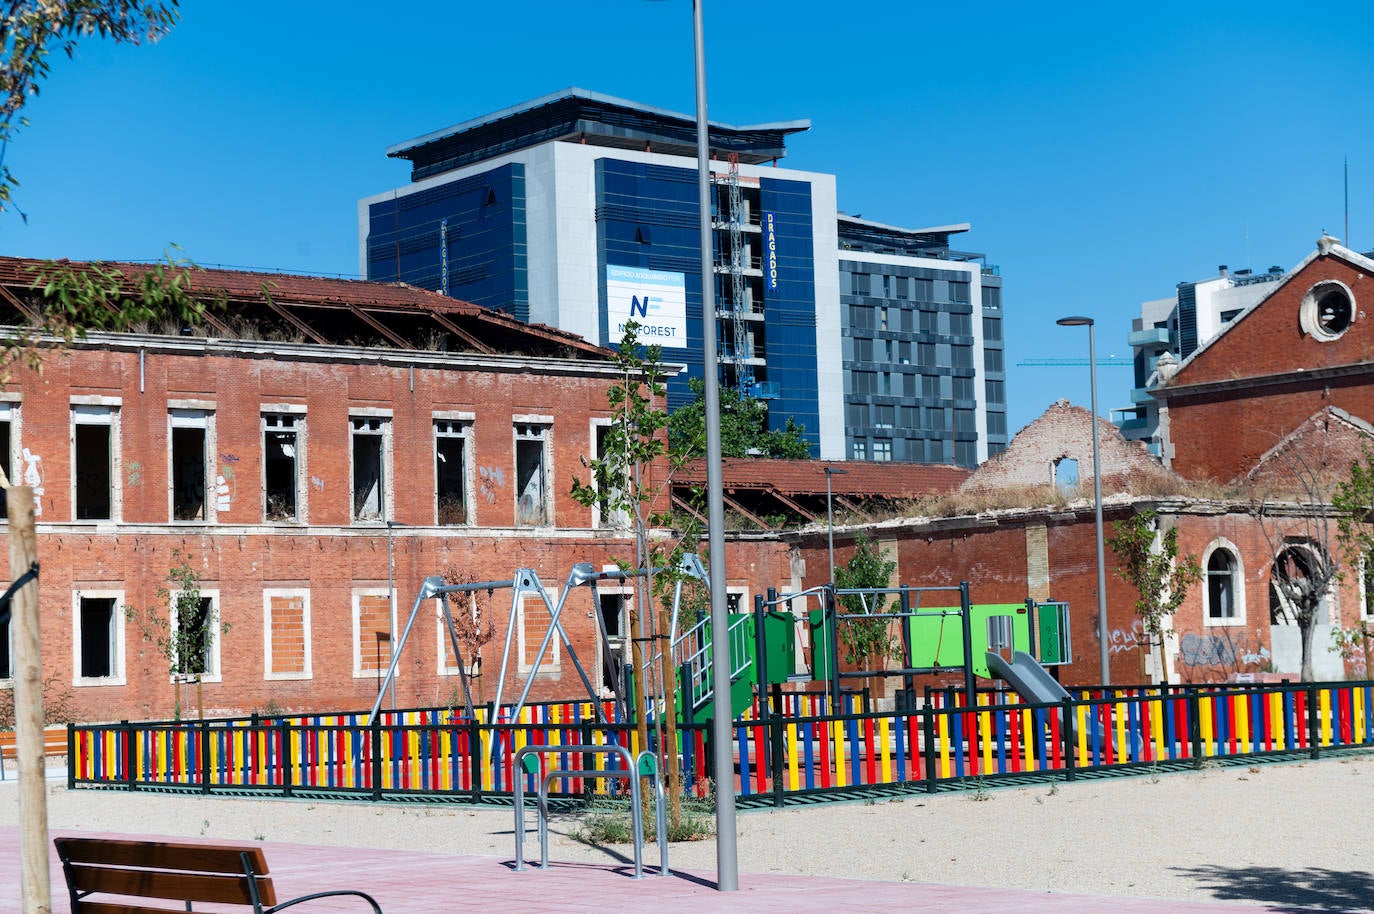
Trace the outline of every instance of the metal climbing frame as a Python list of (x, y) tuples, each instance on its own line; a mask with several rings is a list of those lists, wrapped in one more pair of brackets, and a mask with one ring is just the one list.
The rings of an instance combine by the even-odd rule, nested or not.
[[(823, 646), (828, 652), (826, 667), (828, 690), (834, 698), (839, 696), (842, 679), (899, 676), (905, 677), (939, 671), (931, 668), (912, 667), (912, 649), (909, 625), (900, 624), (903, 652), (903, 665), (900, 669), (839, 671), (839, 625), (867, 620), (905, 620), (920, 617), (939, 617), (943, 620), (951, 616), (959, 616), (964, 662), (962, 668), (966, 692), (972, 699), (976, 686), (971, 660), (972, 648), (971, 607), (969, 582), (965, 581), (956, 586), (835, 589), (831, 584), (796, 593), (778, 593), (770, 588), (766, 599), (758, 598), (755, 603), (759, 613), (771, 606), (786, 605), (790, 611), (793, 600), (823, 592), (824, 602), (821, 618), (824, 633)], [(958, 592), (960, 606), (922, 609), (921, 603), (924, 593)], [(899, 607), (896, 612), (872, 612), (867, 610), (873, 597), (897, 596)], [(836, 606), (838, 598), (858, 595), (866, 611), (858, 613), (838, 613)], [(817, 646), (812, 642), (813, 656)]]

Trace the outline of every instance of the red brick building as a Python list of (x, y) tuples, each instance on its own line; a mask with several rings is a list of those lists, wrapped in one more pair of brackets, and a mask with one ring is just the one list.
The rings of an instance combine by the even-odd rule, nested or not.
[[(197, 292), (224, 302), (206, 327), (193, 332), (96, 334), (45, 360), (41, 374), (16, 369), (0, 394), (0, 448), (10, 475), (37, 491), (44, 674), (83, 719), (170, 717), (175, 693), (148, 609), (165, 621), (170, 572), (184, 562), (200, 578), (201, 611), (218, 618), (204, 656), (204, 712), (366, 708), (377, 694), (378, 677), (424, 577), (452, 569), (474, 581), (508, 581), (520, 567), (534, 569), (555, 597), (575, 561), (600, 567), (634, 556), (628, 535), (567, 495), (609, 418), (607, 390), (618, 378), (608, 352), (570, 335), (406, 286), (220, 271), (194, 271)], [(445, 703), (457, 693), (458, 676), (430, 603), (403, 654), (395, 697), (400, 706)], [(600, 674), (594, 613), (605, 610), (613, 634), (624, 635), (623, 613), (571, 599), (563, 620), (588, 671)], [(518, 614), (510, 690), (522, 682), (548, 619), (541, 601), (527, 601)], [(32, 306), (33, 262), (0, 259), (0, 297), (16, 324)], [(574, 694), (582, 688), (558, 645), (535, 684), (535, 697)], [(499, 589), (488, 599), (499, 637), (484, 649), (486, 697), (492, 694), (512, 597)], [(7, 631), (0, 675), (12, 675)], [(740, 564), (763, 577), (771, 572), (758, 559)]]

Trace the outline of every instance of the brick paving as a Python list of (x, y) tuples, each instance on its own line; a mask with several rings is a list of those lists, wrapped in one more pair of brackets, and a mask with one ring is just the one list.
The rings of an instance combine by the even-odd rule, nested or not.
[[(630, 866), (555, 863), (548, 871), (513, 872), (509, 857), (330, 847), (263, 842), (280, 899), (331, 889), (360, 889), (373, 895), (388, 914), (450, 914), (454, 912), (623, 912), (647, 910), (709, 912), (829, 912), (894, 911), (1079, 914), (1169, 912), (1176, 914), (1247, 914), (1292, 912), (1294, 907), (1056, 893), (901, 882), (886, 882), (775, 874), (741, 874), (739, 892), (716, 892), (713, 874), (674, 871), (670, 877), (649, 876), (634, 881)], [(0, 827), (0, 912), (19, 912), (19, 841), (16, 827)], [(339, 898), (300, 906), (301, 914), (356, 914), (367, 909), (358, 899)], [(56, 855), (52, 855), (53, 914), (70, 914), (69, 901)], [(99, 834), (58, 828), (54, 834)], [(646, 850), (646, 867), (656, 861), (651, 848)]]

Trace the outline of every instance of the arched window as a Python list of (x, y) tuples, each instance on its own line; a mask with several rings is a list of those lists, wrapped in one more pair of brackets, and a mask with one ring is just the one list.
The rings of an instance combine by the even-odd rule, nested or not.
[(1236, 586), (1235, 577), (1236, 561), (1230, 551), (1224, 548), (1215, 549), (1208, 561), (1206, 574), (1207, 586), (1207, 617), (1211, 620), (1228, 620), (1236, 617)]
[(1237, 548), (1226, 539), (1218, 539), (1211, 543), (1204, 552), (1204, 624), (1211, 626), (1228, 626), (1243, 625), (1245, 620), (1245, 594), (1243, 568)]

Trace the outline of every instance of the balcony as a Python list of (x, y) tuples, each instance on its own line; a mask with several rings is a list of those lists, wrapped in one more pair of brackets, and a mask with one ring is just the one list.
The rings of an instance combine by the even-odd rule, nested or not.
[(1139, 387), (1131, 390), (1131, 402), (1138, 405), (1152, 405), (1156, 403), (1155, 399), (1152, 395), (1149, 388)]
[(1144, 347), (1159, 346), (1167, 347), (1172, 345), (1172, 334), (1168, 327), (1162, 328), (1150, 328), (1131, 332), (1128, 337), (1128, 344), (1133, 348), (1139, 349)]

